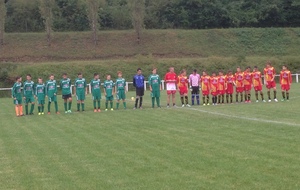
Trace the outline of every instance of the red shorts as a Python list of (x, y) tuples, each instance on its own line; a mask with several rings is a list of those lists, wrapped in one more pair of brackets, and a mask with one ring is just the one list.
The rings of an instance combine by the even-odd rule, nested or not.
[(217, 96), (218, 94), (218, 92), (211, 92), (212, 97), (213, 96)]
[(244, 85), (244, 90), (246, 91), (250, 91), (252, 87), (250, 86), (252, 85)]
[(241, 93), (244, 92), (244, 87), (236, 87), (236, 91), (237, 93)]
[(209, 95), (209, 91), (202, 91), (202, 95), (205, 96)]
[(290, 89), (290, 85), (288, 84), (284, 84), (286, 85), (281, 85), (282, 92), (283, 91), (289, 91)]
[(270, 81), (266, 83), (268, 84), (265, 86), (269, 89), (277, 87), (276, 86), (276, 82), (274, 81)]
[(223, 95), (225, 94), (225, 90), (220, 90), (219, 89), (218, 94)]
[(175, 94), (176, 92), (176, 90), (167, 90), (167, 94), (170, 95), (171, 94)]
[(184, 88), (179, 88), (179, 91), (180, 95), (183, 95), (188, 93), (188, 91), (187, 87), (182, 87)]
[(226, 94), (233, 94), (234, 90), (233, 91), (233, 86), (229, 86), (231, 87), (227, 87), (226, 92)]
[(262, 91), (262, 85), (258, 85), (260, 86), (255, 86), (254, 89), (256, 91)]

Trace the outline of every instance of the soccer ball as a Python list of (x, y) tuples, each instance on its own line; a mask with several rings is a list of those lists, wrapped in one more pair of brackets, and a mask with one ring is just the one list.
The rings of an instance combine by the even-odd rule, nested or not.
[(132, 102), (135, 98), (133, 97), (131, 97)]

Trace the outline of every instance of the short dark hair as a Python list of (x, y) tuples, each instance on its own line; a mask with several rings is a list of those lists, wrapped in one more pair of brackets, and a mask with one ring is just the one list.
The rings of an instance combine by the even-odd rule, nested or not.
[(196, 73), (197, 71), (197, 69), (195, 69), (192, 71)]
[(54, 76), (54, 74), (50, 74), (49, 77), (52, 76)]
[(256, 69), (259, 67), (255, 66), (253, 67)]
[(139, 68), (138, 67), (137, 71), (141, 71), (143, 69)]
[(81, 71), (80, 73), (79, 71), (78, 75), (82, 75)]
[(67, 73), (64, 73), (61, 75), (66, 76), (67, 76)]
[(31, 77), (31, 74), (30, 74), (25, 75)]
[(19, 80), (21, 77), (20, 76), (16, 76), (15, 80)]
[(97, 76), (98, 74), (99, 73), (94, 73), (94, 76)]

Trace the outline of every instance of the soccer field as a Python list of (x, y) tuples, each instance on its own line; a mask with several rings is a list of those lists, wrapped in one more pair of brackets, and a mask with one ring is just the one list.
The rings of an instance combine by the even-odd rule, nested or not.
[[(85, 113), (63, 114), (63, 104), (59, 95), (59, 105), (60, 115), (55, 114), (39, 116), (35, 112), (35, 116), (15, 117), (12, 99), (6, 98), (0, 99), (0, 116), (1, 120), (0, 135), (0, 189), (171, 189), (289, 189), (300, 189), (300, 119), (299, 115), (300, 95), (300, 84), (292, 84), (291, 100), (287, 102), (281, 102), (221, 105), (215, 106), (194, 106), (190, 108), (171, 108), (151, 109), (149, 91), (146, 92), (144, 110), (132, 110), (133, 101), (128, 100), (128, 109), (97, 113), (93, 112), (91, 97), (87, 96)], [(165, 92), (163, 92), (162, 105), (165, 105)], [(133, 92), (128, 92), (127, 98), (133, 97)], [(105, 108), (103, 99), (100, 107)], [(282, 94), (278, 91), (278, 100)], [(77, 103), (73, 102), (73, 111)], [(177, 98), (179, 106), (179, 96)]]

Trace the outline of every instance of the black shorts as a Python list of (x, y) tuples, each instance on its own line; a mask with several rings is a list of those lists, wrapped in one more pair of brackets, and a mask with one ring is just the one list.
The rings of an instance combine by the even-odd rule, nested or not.
[(72, 97), (72, 95), (70, 94), (66, 94), (68, 95), (62, 95), (62, 99), (68, 99)]
[(199, 94), (199, 87), (197, 86), (193, 86), (192, 89), (192, 94)]
[(136, 88), (136, 96), (144, 96), (144, 87), (140, 88)]

